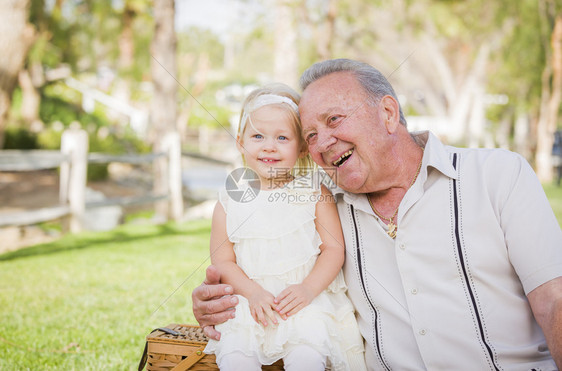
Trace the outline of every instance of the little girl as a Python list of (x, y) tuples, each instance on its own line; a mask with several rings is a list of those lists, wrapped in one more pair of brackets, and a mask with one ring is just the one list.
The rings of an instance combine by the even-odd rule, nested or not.
[(230, 197), (226, 190), (221, 193), (213, 214), (210, 248), (212, 264), (219, 269), (223, 283), (231, 284), (239, 300), (235, 318), (217, 326), (222, 335), (220, 341), (210, 340), (204, 351), (215, 354), (220, 370), (261, 370), (261, 365), (269, 365), (282, 358), (286, 370), (324, 371), (327, 366), (334, 370), (365, 370), (363, 342), (356, 323), (353, 306), (345, 294), (346, 288), (341, 271), (345, 253), (343, 236), (335, 204), (329, 191), (324, 187), (314, 187), (312, 172), (313, 167), (302, 135), (298, 109), (298, 94), (287, 86), (280, 84), (254, 90), (245, 100), (238, 129), (237, 146), (247, 167), (257, 174), (249, 184), (255, 189), (244, 197)]

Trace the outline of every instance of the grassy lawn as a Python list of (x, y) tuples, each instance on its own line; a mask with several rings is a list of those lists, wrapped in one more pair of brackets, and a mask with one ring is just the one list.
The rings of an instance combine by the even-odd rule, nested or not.
[(544, 189), (560, 225), (562, 226), (562, 186), (558, 186), (551, 184), (547, 184), (549, 185), (544, 185)]
[[(68, 235), (55, 242), (0, 255), (0, 370), (135, 370), (143, 349), (145, 336), (153, 329), (172, 323), (195, 323), (191, 309), (191, 292), (203, 279), (208, 260), (209, 220), (178, 225), (172, 224), (157, 226), (128, 224), (109, 232)], [(548, 185), (545, 189), (560, 224), (562, 225), (562, 188)]]
[(145, 337), (152, 329), (172, 323), (195, 323), (191, 309), (191, 290), (202, 282), (207, 264), (210, 222), (204, 221), (180, 225), (170, 224), (158, 226), (142, 225), (126, 225), (110, 232), (69, 235), (55, 242), (0, 255), (0, 370), (135, 370), (143, 350)]

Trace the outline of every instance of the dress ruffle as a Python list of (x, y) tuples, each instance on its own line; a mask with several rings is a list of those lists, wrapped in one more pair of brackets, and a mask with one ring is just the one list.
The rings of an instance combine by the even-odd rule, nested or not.
[(236, 309), (236, 317), (223, 324), (217, 326), (217, 330), (221, 332), (221, 342), (210, 340), (205, 351), (217, 354), (217, 363), (220, 364), (222, 357), (231, 352), (240, 351), (250, 356), (256, 356), (263, 365), (270, 365), (288, 354), (294, 345), (303, 344), (310, 345), (326, 357), (332, 370), (357, 370), (357, 368), (350, 368), (348, 358), (357, 357), (360, 362), (363, 358), (363, 341), (358, 332), (353, 308), (349, 302), (340, 309), (337, 314), (322, 307), (322, 303), (314, 302), (309, 305), (285, 321), (278, 317), (279, 324), (275, 326), (270, 324), (266, 327), (257, 324), (250, 315), (248, 300), (239, 295), (239, 303)]
[[(301, 283), (313, 268), (320, 253), (321, 240), (315, 226), (316, 190), (309, 188), (295, 190), (291, 188), (272, 191), (261, 191), (255, 201), (240, 203), (230, 200), (224, 191), (219, 198), (227, 216), (227, 232), (234, 247), (237, 263), (249, 277), (276, 296), (289, 285)], [(341, 270), (331, 284), (307, 306), (286, 320), (278, 319), (279, 324), (265, 327), (255, 322), (251, 315), (248, 300), (240, 295), (235, 318), (217, 326), (217, 330), (221, 332), (221, 342), (210, 340), (205, 351), (209, 353), (215, 353), (219, 364), (224, 355), (236, 351), (257, 357), (263, 365), (271, 364), (287, 355), (295, 345), (306, 344), (313, 347), (326, 357), (332, 370), (365, 370), (363, 340), (359, 332), (352, 304), (345, 294), (346, 286)], [(291, 194), (297, 202), (289, 203)]]

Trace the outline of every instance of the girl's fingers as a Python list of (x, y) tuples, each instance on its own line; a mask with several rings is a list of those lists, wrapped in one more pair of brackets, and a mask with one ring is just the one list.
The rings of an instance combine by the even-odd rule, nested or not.
[(297, 304), (295, 303), (294, 302), (294, 298), (290, 297), (286, 297), (288, 298), (283, 299), (280, 304), (276, 307), (276, 310), (282, 315), (286, 314), (289, 311)]
[(289, 292), (288, 289), (284, 289), (274, 300), (274, 303), (277, 304), (281, 302), (284, 299), (290, 294), (290, 290)]
[(297, 305), (286, 314), (287, 316), (288, 317), (294, 315), (300, 311), (300, 310), (304, 308), (304, 305), (302, 303)]
[(272, 311), (271, 308), (268, 308), (266, 312), (266, 314), (269, 319), (273, 325), (277, 325), (278, 323), (277, 319), (275, 315), (275, 312)]
[(267, 322), (265, 317), (264, 314), (263, 308), (259, 308), (258, 311), (257, 315), (258, 319), (258, 323), (260, 323), (264, 326), (267, 326)]
[(258, 323), (259, 323), (259, 321), (257, 317), (256, 311), (252, 308), (250, 309), (251, 313), (251, 314), (254, 320)]

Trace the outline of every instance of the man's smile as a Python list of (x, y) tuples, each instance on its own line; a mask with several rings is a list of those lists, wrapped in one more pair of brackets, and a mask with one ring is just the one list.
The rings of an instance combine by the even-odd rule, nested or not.
[(344, 163), (350, 158), (354, 151), (354, 149), (350, 149), (344, 153), (336, 160), (332, 162), (332, 165), (339, 167)]

